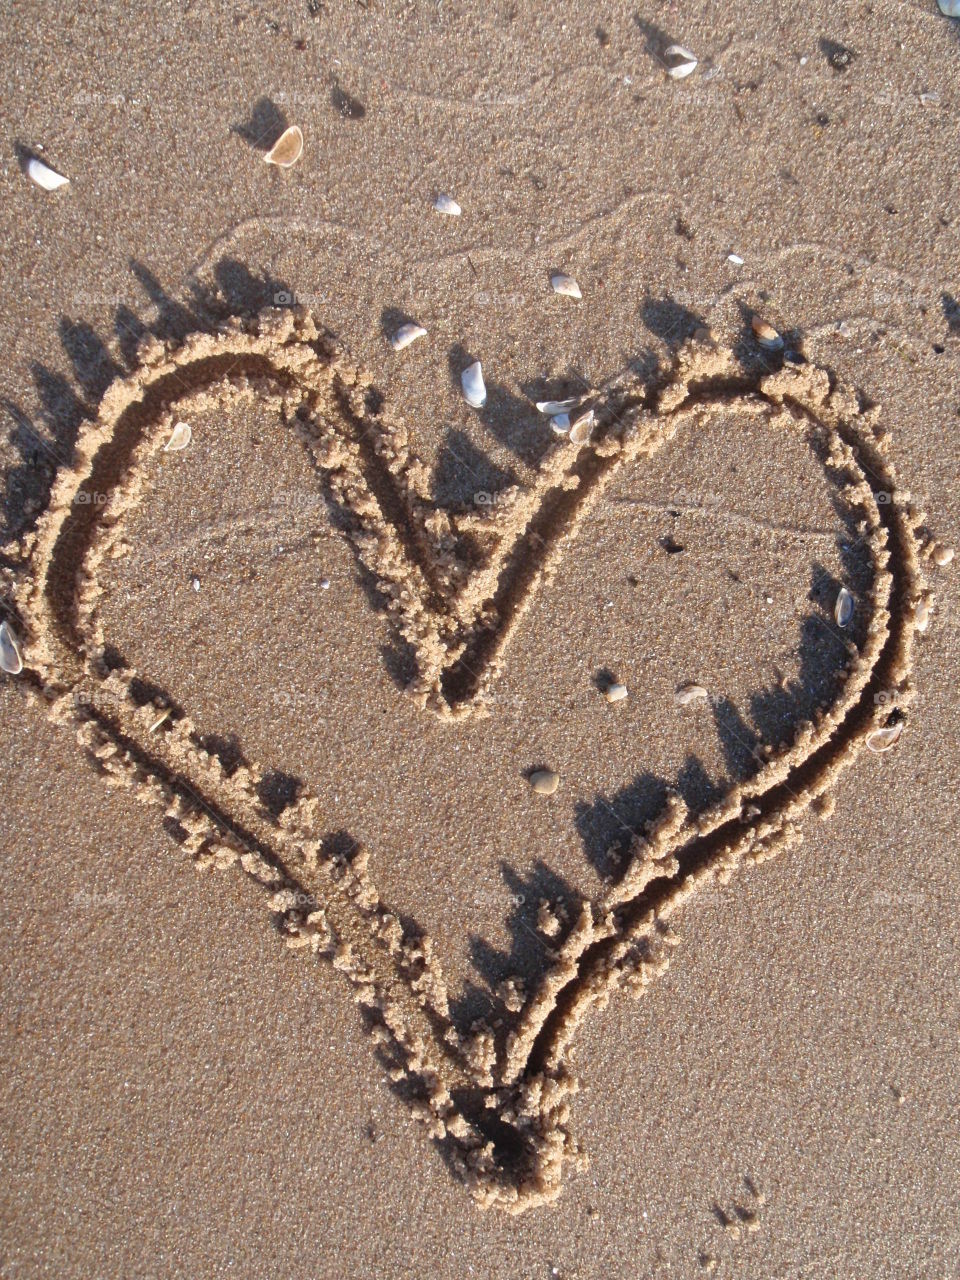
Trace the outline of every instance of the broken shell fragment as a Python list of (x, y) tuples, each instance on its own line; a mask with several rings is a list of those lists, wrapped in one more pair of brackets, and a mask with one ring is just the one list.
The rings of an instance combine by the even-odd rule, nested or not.
[(189, 445), (192, 439), (192, 429), (189, 423), (181, 421), (175, 424), (169, 438), (163, 448), (164, 453), (183, 450)]
[(287, 128), (264, 155), (265, 162), (284, 168), (290, 167), (298, 161), (302, 154), (304, 142), (302, 132), (299, 127), (294, 125)]
[(686, 47), (676, 44), (672, 44), (664, 50), (663, 60), (667, 73), (672, 79), (681, 79), (687, 77), (696, 69), (698, 62), (696, 55)]
[(444, 194), (438, 194), (434, 201), (433, 206), (436, 211), (444, 215), (457, 217), (461, 215), (462, 211), (461, 206), (454, 200), (450, 197)]
[(426, 336), (426, 329), (414, 323), (408, 323), (401, 326), (390, 339), (390, 344), (394, 351), (401, 351), (419, 338)]
[(172, 712), (172, 708), (166, 708), (156, 720), (149, 726), (148, 733), (152, 735), (170, 718)]
[(960, 18), (960, 0), (938, 0), (938, 5), (942, 13), (946, 16), (956, 18)]
[(30, 157), (27, 161), (25, 167), (26, 173), (34, 183), (46, 191), (54, 191), (69, 183), (69, 179), (56, 171), (36, 157)]
[(461, 381), (464, 396), (468, 404), (474, 408), (481, 408), (486, 402), (487, 394), (482, 372), (481, 362), (477, 361), (470, 365), (462, 372)]
[(931, 618), (932, 608), (930, 600), (926, 597), (919, 600), (916, 606), (914, 616), (916, 629), (921, 632), (925, 632), (928, 628)]
[(768, 351), (777, 351), (782, 349), (784, 344), (782, 337), (776, 329), (756, 314), (752, 319), (751, 323), (753, 331), (759, 345)]
[(567, 435), (570, 431), (570, 417), (568, 413), (559, 413), (550, 418), (550, 424), (551, 430), (558, 435)]
[(954, 548), (941, 544), (937, 544), (933, 552), (933, 559), (935, 564), (939, 567), (946, 567), (953, 562), (955, 553)]
[(704, 700), (708, 698), (708, 691), (704, 686), (693, 683), (681, 687), (675, 694), (675, 699), (678, 704), (682, 706), (686, 706), (697, 700)]
[(0, 623), (0, 669), (9, 675), (19, 675), (23, 668), (23, 661), (17, 636), (6, 620)]
[(628, 690), (626, 686), (620, 683), (612, 683), (604, 690), (604, 697), (608, 703), (616, 703), (625, 699), (628, 697)]
[(853, 595), (843, 586), (838, 594), (835, 606), (834, 615), (836, 623), (840, 628), (845, 628), (853, 618), (855, 605)]
[(561, 273), (557, 273), (551, 276), (551, 286), (556, 293), (576, 299), (582, 299), (582, 294), (580, 288), (576, 280), (571, 276)]
[(559, 400), (536, 402), (536, 408), (542, 414), (552, 417), (566, 413), (573, 408), (579, 403), (580, 398), (577, 397), (565, 400)]
[(866, 736), (866, 746), (873, 753), (880, 754), (892, 749), (896, 744), (902, 732), (904, 722), (901, 720), (894, 724), (873, 730)]
[(569, 431), (569, 438), (572, 443), (579, 445), (587, 442), (591, 436), (595, 423), (595, 412), (590, 408), (574, 422)]
[(555, 793), (559, 785), (559, 775), (551, 769), (541, 769), (533, 772), (529, 778), (530, 785), (535, 792), (542, 795), (551, 795)]

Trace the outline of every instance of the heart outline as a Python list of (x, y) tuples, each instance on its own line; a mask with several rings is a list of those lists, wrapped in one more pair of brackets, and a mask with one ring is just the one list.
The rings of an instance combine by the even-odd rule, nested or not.
[[(908, 706), (915, 610), (924, 592), (919, 562), (918, 517), (883, 454), (876, 416), (821, 370), (784, 368), (758, 380), (733, 373), (733, 359), (703, 336), (681, 351), (671, 375), (652, 391), (627, 384), (613, 389), (598, 412), (603, 429), (592, 446), (574, 453), (558, 444), (546, 457), (534, 485), (516, 493), (492, 531), (495, 548), (472, 581), (450, 554), (456, 538), (489, 522), (428, 507), (421, 468), (398, 425), (385, 417), (374, 424), (372, 456), (386, 457), (378, 494), (366, 481), (375, 464), (356, 465), (362, 443), (348, 437), (370, 418), (362, 400), (368, 381), (302, 309), (234, 322), (171, 347), (152, 340), (141, 347), (139, 372), (113, 383), (77, 443), (75, 467), (58, 476), (47, 512), (23, 550), (31, 574), (22, 603), (29, 684), (56, 718), (70, 723), (107, 778), (159, 803), (200, 866), (239, 865), (268, 891), (290, 944), (326, 954), (351, 979), (396, 1082), (419, 1094), (413, 1105), (479, 1202), (517, 1213), (559, 1195), (564, 1162), (577, 1151), (567, 1126), (575, 1080), (567, 1067), (572, 1039), (585, 1013), (621, 983), (642, 989), (666, 964), (670, 916), (708, 879), (728, 879), (743, 863), (760, 861), (799, 838), (802, 814), (827, 796), (837, 775), (890, 713), (868, 697), (879, 681)], [(159, 740), (150, 740), (151, 706), (136, 704), (134, 671), (107, 663), (96, 609), (98, 569), (121, 544), (122, 518), (139, 495), (118, 483), (155, 450), (183, 398), (162, 391), (202, 364), (207, 381), (185, 384), (188, 397), (211, 385), (274, 398), (283, 416), (295, 423), (343, 503), (359, 520), (351, 539), (360, 561), (377, 577), (400, 632), (423, 661), (411, 693), (424, 708), (447, 718), (483, 712), (508, 645), (539, 583), (617, 468), (651, 455), (687, 424), (733, 404), (818, 434), (847, 499), (863, 513), (864, 541), (874, 565), (871, 626), (842, 694), (817, 724), (798, 727), (793, 747), (694, 820), (673, 792), (658, 820), (632, 841), (627, 865), (607, 895), (583, 909), (503, 1045), (485, 1029), (465, 1038), (451, 1026), (443, 980), (426, 939), (407, 939), (368, 878), (364, 853), (348, 862), (326, 854), (316, 836), (316, 800), (304, 794), (276, 819), (255, 800), (259, 766), (246, 764), (230, 775), (201, 745), (187, 716), (176, 718)], [(459, 704), (443, 689), (444, 671), (461, 658), (465, 635), (485, 644), (483, 668)], [(118, 478), (102, 511), (75, 501), (94, 476), (98, 457)], [(314, 410), (302, 417), (304, 386), (333, 392), (342, 416), (340, 431)], [(397, 501), (407, 522), (400, 549), (377, 538)], [(490, 605), (506, 575), (507, 620), (490, 629)], [(531, 532), (539, 537), (515, 587), (506, 570), (531, 549)], [(65, 589), (77, 616), (70, 626), (61, 614)], [(319, 912), (303, 912), (304, 893), (323, 904)], [(445, 608), (431, 619), (426, 604), (440, 600)]]

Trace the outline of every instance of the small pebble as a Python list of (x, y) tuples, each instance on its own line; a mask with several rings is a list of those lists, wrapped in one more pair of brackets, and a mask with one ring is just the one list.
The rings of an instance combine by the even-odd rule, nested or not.
[(199, 592), (201, 587), (200, 579), (194, 575), (191, 579), (191, 584), (192, 588), (195, 592)]
[(915, 625), (918, 631), (925, 632), (928, 628), (931, 617), (931, 605), (929, 599), (925, 597), (918, 602), (915, 609)]
[(604, 694), (605, 698), (608, 703), (616, 703), (625, 699), (628, 697), (628, 690), (626, 686), (620, 683), (613, 683), (606, 688)]
[(744, 259), (739, 255), (735, 253), (730, 253), (727, 257), (728, 262), (736, 266), (744, 265)]
[(953, 561), (955, 553), (954, 548), (946, 546), (942, 544), (937, 544), (933, 553), (933, 559), (935, 564), (939, 567), (946, 567)]
[(549, 796), (555, 793), (559, 785), (560, 779), (557, 773), (549, 769), (542, 769), (532, 773), (529, 779), (531, 787), (536, 793)]
[(321, 590), (329, 590), (331, 585), (329, 578), (324, 577), (320, 581), (319, 585)]

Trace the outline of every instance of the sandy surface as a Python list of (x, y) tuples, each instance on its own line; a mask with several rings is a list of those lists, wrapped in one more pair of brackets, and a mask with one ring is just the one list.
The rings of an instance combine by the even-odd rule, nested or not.
[[(808, 355), (881, 404), (899, 476), (946, 545), (960, 539), (960, 336), (956, 167), (960, 30), (929, 4), (617, 7), (463, 6), (440, 6), (188, 7), (10, 14), (2, 83), (9, 136), (3, 171), (5, 533), (23, 533), (102, 392), (148, 330), (175, 339), (201, 326), (200, 306), (249, 312), (291, 293), (338, 336), (407, 426), (439, 502), (467, 504), (512, 482), (530, 483), (551, 435), (528, 400), (654, 367), (701, 323), (757, 357), (744, 330), (758, 308)], [(479, 1210), (391, 1088), (346, 982), (329, 967), (284, 948), (251, 883), (235, 873), (199, 875), (153, 811), (99, 781), (66, 728), (48, 723), (14, 680), (2, 678), (3, 779), (2, 1268), (5, 1275), (515, 1275), (950, 1276), (960, 1242), (957, 1047), (956, 697), (958, 599), (955, 566), (931, 573), (936, 614), (915, 655), (916, 707), (895, 752), (861, 758), (837, 783), (832, 821), (805, 820), (803, 845), (698, 896), (674, 922), (683, 946), (638, 1003), (618, 995), (580, 1029), (572, 1126), (591, 1163), (568, 1171), (559, 1201), (517, 1219)], [(387, 660), (392, 634), (322, 503), (306, 456), (268, 414), (251, 406), (196, 417), (191, 448), (166, 458), (131, 528), (134, 550), (105, 574), (104, 620), (132, 661), (196, 720), (284, 778), (301, 779), (369, 858), (383, 900), (433, 934), (460, 1022), (491, 1010), (500, 978), (543, 966), (528, 914), (544, 885), (596, 896), (609, 843), (656, 813), (668, 783), (702, 806), (743, 775), (743, 739), (775, 742), (829, 693), (842, 655), (815, 585), (843, 576), (839, 520), (821, 470), (803, 449), (730, 412), (613, 482), (513, 638), (490, 718), (445, 724), (405, 698)], [(289, 174), (269, 170), (248, 138), (278, 128), (280, 114), (304, 128), (305, 156)], [(72, 184), (46, 195), (20, 174), (15, 148), (40, 146)], [(665, 36), (694, 47), (702, 64), (687, 81), (668, 81), (648, 50)], [(468, 358), (482, 358), (491, 397), (480, 415), (464, 406), (457, 379)], [(531, 795), (524, 772), (546, 762), (563, 778), (550, 802)], [(688, 679), (709, 686), (724, 716), (672, 699)], [(383, 335), (412, 317), (429, 337), (395, 355)], [(553, 295), (547, 281), (560, 268), (578, 277), (583, 302)], [(610, 708), (595, 683), (608, 668), (632, 693)], [(444, 220), (429, 205), (437, 190), (456, 196), (464, 216)], [(800, 676), (797, 706), (761, 696)], [(823, 39), (855, 51), (847, 69), (831, 67)], [(739, 1208), (760, 1226), (724, 1230)]]

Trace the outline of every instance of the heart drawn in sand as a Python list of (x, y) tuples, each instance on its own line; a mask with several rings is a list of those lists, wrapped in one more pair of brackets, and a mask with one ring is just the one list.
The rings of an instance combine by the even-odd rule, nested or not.
[[(578, 1150), (569, 1130), (572, 1040), (585, 1014), (620, 986), (639, 992), (665, 967), (674, 939), (669, 920), (698, 887), (765, 859), (799, 838), (807, 809), (828, 816), (834, 779), (864, 746), (880, 750), (897, 740), (911, 696), (910, 669), (917, 610), (924, 605), (916, 513), (898, 493), (876, 414), (814, 366), (787, 366), (760, 379), (748, 380), (706, 334), (681, 352), (671, 376), (652, 389), (627, 380), (597, 400), (597, 427), (589, 444), (557, 443), (545, 457), (532, 487), (511, 489), (487, 511), (445, 512), (428, 501), (426, 470), (409, 447), (406, 429), (375, 404), (366, 378), (299, 308), (193, 336), (178, 348), (146, 341), (136, 373), (113, 384), (78, 442), (74, 467), (58, 477), (48, 510), (23, 548), (30, 572), (18, 591), (28, 686), (57, 718), (70, 724), (106, 779), (156, 803), (200, 868), (239, 867), (263, 887), (289, 945), (326, 958), (352, 982), (388, 1071), (478, 1201), (516, 1213), (557, 1197), (565, 1160)], [(164, 715), (138, 691), (138, 676), (114, 650), (99, 618), (104, 562), (126, 553), (125, 526), (148, 485), (146, 463), (168, 442), (175, 423), (213, 396), (218, 403), (249, 396), (272, 407), (304, 444), (360, 562), (373, 575), (417, 672), (407, 691), (426, 713), (452, 720), (488, 713), (490, 693), (536, 589), (614, 473), (641, 464), (684, 430), (734, 406), (808, 442), (856, 524), (872, 573), (864, 643), (848, 646), (849, 659), (833, 707), (796, 726), (790, 743), (710, 809), (694, 816), (672, 791), (659, 818), (634, 834), (617, 878), (552, 940), (551, 960), (506, 1033), (481, 1025), (463, 1035), (451, 1021), (447, 991), (428, 939), (408, 936), (371, 881), (364, 852), (347, 859), (324, 848), (318, 801), (303, 792), (278, 818), (257, 796), (264, 770), (248, 762), (228, 773), (186, 716)], [(895, 691), (896, 710), (877, 695)]]

